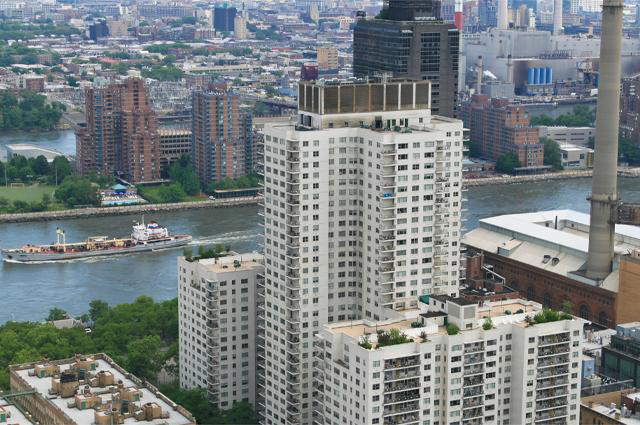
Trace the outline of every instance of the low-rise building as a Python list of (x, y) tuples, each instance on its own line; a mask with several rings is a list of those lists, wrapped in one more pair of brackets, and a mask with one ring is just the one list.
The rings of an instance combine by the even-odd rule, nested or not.
[(537, 126), (540, 138), (548, 138), (553, 140), (560, 144), (568, 144), (577, 145), (585, 147), (588, 146), (590, 139), (595, 137), (595, 128), (591, 127), (577, 127), (555, 126)]
[(35, 419), (27, 412), (23, 412), (20, 408), (10, 401), (11, 397), (4, 398), (0, 397), (0, 424), (21, 425), (35, 425), (36, 423)]
[(638, 409), (638, 401), (640, 398), (640, 392), (634, 388), (602, 393), (582, 398), (581, 402), (580, 411), (581, 424), (614, 425), (640, 425), (640, 412)]
[(494, 271), (505, 278), (506, 285), (519, 292), (522, 297), (539, 302), (548, 307), (559, 308), (568, 301), (574, 305), (574, 313), (581, 317), (606, 327), (613, 327), (617, 324), (640, 320), (640, 312), (635, 301), (640, 297), (640, 288), (637, 283), (640, 279), (640, 229), (636, 226), (617, 224), (615, 228), (614, 266), (610, 274), (604, 279), (594, 280), (584, 277), (583, 270), (587, 259), (590, 220), (589, 215), (571, 210), (553, 210), (541, 212), (503, 215), (479, 220), (478, 227), (463, 236), (461, 243), (484, 254), (486, 264), (492, 265)]
[(225, 409), (232, 407), (234, 402), (246, 401), (254, 405), (256, 390), (256, 339), (262, 331), (257, 328), (257, 318), (264, 308), (261, 299), (264, 289), (263, 278), (263, 256), (257, 253), (238, 255), (230, 255), (217, 258), (183, 257), (178, 258), (179, 345), (180, 353), (180, 383), (183, 388), (206, 388), (211, 403), (220, 408)]
[(321, 424), (349, 423), (376, 424), (427, 423), (452, 424), (579, 424), (581, 345), (583, 321), (561, 313), (544, 311), (539, 303), (519, 299), (491, 302), (481, 304), (447, 296), (431, 296), (420, 310), (400, 312), (397, 318), (381, 322), (361, 320), (326, 325), (316, 338), (315, 409), (322, 417)]
[(101, 353), (92, 355), (77, 355), (73, 358), (53, 361), (42, 361), (9, 366), (11, 392), (8, 396), (14, 404), (31, 415), (38, 423), (47, 424), (82, 425), (91, 424), (102, 425), (143, 423), (157, 425), (195, 425), (195, 420), (190, 412), (173, 402), (151, 385), (135, 377), (118, 365), (107, 355)]
[(561, 153), (561, 164), (563, 168), (580, 169), (589, 168), (593, 167), (594, 155), (594, 150), (590, 148), (566, 143), (560, 143), (559, 146)]
[(635, 387), (640, 387), (640, 322), (631, 322), (616, 326), (616, 334), (611, 336), (610, 345), (602, 347), (601, 362), (601, 367), (604, 374), (615, 379), (624, 381), (628, 379), (632, 381), (631, 385)]

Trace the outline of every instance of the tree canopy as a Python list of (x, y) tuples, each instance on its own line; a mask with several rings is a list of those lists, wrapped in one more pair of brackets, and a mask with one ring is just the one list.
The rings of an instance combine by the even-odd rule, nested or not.
[(513, 173), (515, 169), (521, 166), (519, 159), (515, 153), (510, 152), (499, 157), (496, 162), (496, 170), (506, 173)]
[(45, 103), (45, 96), (31, 92), (23, 92), (19, 98), (7, 91), (0, 92), (0, 130), (31, 130), (35, 129), (48, 130), (52, 130), (58, 123), (62, 115), (66, 108), (62, 103), (57, 102)]
[(535, 116), (530, 119), (530, 124), (534, 126), (542, 125), (547, 126), (587, 127), (595, 125), (595, 108), (590, 108), (586, 105), (576, 105), (573, 110), (573, 113), (563, 114), (558, 117), (559, 118), (554, 119), (546, 115)]
[(92, 184), (90, 180), (82, 177), (68, 176), (70, 177), (65, 178), (62, 184), (58, 187), (54, 193), (54, 197), (59, 201), (63, 203), (68, 207), (72, 207), (84, 205), (99, 205), (99, 201), (97, 193), (97, 185)]
[(544, 164), (553, 166), (553, 170), (563, 170), (562, 161), (562, 153), (559, 144), (555, 141), (549, 138), (544, 138), (540, 138), (540, 143), (544, 145)]

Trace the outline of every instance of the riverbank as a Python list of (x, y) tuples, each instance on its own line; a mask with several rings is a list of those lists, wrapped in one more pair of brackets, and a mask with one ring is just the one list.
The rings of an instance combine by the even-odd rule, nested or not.
[(242, 197), (244, 198), (209, 200), (205, 201), (159, 204), (149, 204), (126, 206), (94, 208), (82, 208), (66, 210), (8, 214), (0, 214), (0, 223), (15, 223), (37, 221), (45, 221), (69, 219), (95, 217), (116, 215), (149, 213), (182, 210), (206, 208), (224, 208), (256, 204), (262, 197)]
[[(483, 178), (469, 179), (464, 180), (465, 187), (474, 187), (492, 185), (514, 184), (531, 182), (535, 182), (555, 180), (567, 180), (572, 179), (593, 177), (593, 169), (587, 170), (566, 170), (554, 173), (533, 175), (511, 176), (504, 177), (500, 176)], [(618, 169), (618, 175), (624, 177), (640, 177), (640, 168), (623, 167)]]

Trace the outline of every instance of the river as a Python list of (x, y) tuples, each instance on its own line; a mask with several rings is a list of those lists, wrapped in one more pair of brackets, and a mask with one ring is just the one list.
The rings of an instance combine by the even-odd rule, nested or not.
[[(112, 257), (75, 260), (67, 262), (35, 264), (1, 263), (0, 268), (0, 286), (3, 296), (0, 311), (0, 323), (10, 320), (42, 320), (51, 307), (60, 307), (75, 315), (86, 313), (90, 300), (101, 299), (113, 304), (130, 302), (139, 295), (149, 295), (158, 300), (176, 297), (176, 257), (181, 254), (181, 249), (157, 252), (134, 254)], [(569, 180), (476, 187), (466, 193), (466, 230), (474, 229), (481, 218), (502, 214), (567, 208), (588, 212), (589, 208), (586, 198), (590, 191), (591, 179)], [(234, 208), (178, 211), (147, 215), (146, 220), (155, 219), (175, 232), (193, 234), (195, 253), (198, 244), (223, 244), (238, 252), (258, 250), (262, 239), (257, 206)], [(16, 247), (28, 243), (49, 243), (55, 239), (55, 230), (58, 225), (65, 229), (68, 241), (83, 240), (88, 236), (100, 235), (119, 236), (128, 234), (132, 223), (141, 218), (131, 215), (82, 219), (62, 220), (58, 222), (36, 222), (0, 225), (0, 247)], [(623, 199), (629, 202), (640, 202), (640, 179), (620, 179), (620, 192)]]

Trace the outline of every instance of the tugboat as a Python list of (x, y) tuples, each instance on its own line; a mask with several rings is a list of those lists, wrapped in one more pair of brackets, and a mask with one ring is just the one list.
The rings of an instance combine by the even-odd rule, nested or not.
[(192, 235), (182, 234), (171, 235), (166, 227), (161, 227), (155, 220), (145, 224), (143, 219), (141, 223), (137, 223), (133, 226), (131, 236), (127, 238), (110, 238), (106, 236), (93, 236), (82, 242), (67, 243), (64, 230), (57, 228), (56, 233), (57, 240), (55, 244), (47, 245), (33, 245), (29, 244), (17, 249), (2, 249), (2, 255), (5, 261), (25, 262), (66, 260), (89, 257), (115, 255), (136, 252), (152, 251), (156, 250), (179, 247), (191, 243)]

